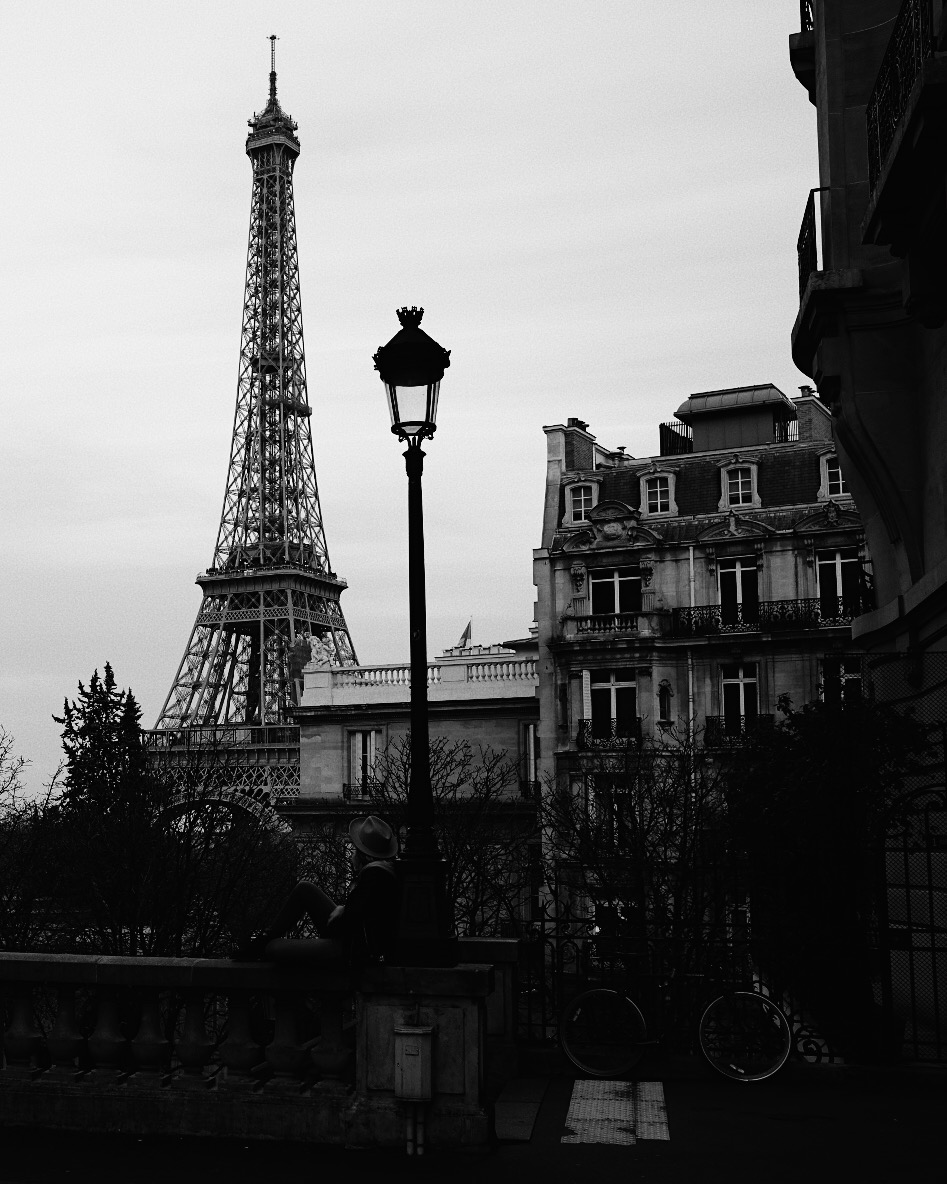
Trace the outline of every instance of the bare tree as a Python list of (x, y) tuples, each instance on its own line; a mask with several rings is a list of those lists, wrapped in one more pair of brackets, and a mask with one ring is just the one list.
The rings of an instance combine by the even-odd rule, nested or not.
[[(447, 893), (453, 906), (457, 933), (462, 936), (496, 936), (517, 926), (522, 912), (531, 840), (535, 829), (534, 810), (520, 797), (518, 765), (506, 753), (436, 736), (430, 744), (430, 770), (438, 844), (447, 864)], [(411, 759), (410, 735), (390, 745), (375, 763), (377, 809), (397, 828), (404, 829)]]
[(24, 951), (54, 944), (58, 918), (57, 886), (59, 879), (55, 848), (60, 778), (55, 774), (39, 797), (31, 797), (25, 793), (21, 775), (29, 762), (16, 754), (13, 737), (0, 726), (0, 949)]
[(734, 906), (733, 881), (723, 847), (722, 827), (725, 803), (718, 767), (686, 737), (669, 730), (650, 743), (612, 744), (575, 755), (571, 769), (546, 786), (541, 809), (544, 859), (549, 903), (563, 931), (597, 938), (600, 944), (645, 949), (657, 943), (679, 971), (696, 969), (705, 954), (706, 940)]

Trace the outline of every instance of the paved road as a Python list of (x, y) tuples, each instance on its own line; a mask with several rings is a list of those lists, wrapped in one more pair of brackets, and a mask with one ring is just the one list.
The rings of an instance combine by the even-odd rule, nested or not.
[(777, 1184), (784, 1182), (945, 1181), (944, 1129), (947, 1112), (947, 1074), (797, 1067), (782, 1078), (753, 1089), (690, 1073), (666, 1079), (659, 1089), (667, 1106), (667, 1138), (656, 1133), (653, 1086), (644, 1091), (649, 1104), (638, 1109), (648, 1120), (633, 1143), (576, 1142), (567, 1116), (576, 1114), (574, 1081), (562, 1076), (541, 1081), (541, 1103), (528, 1141), (503, 1142), (482, 1154), (430, 1153), (412, 1161), (398, 1154), (177, 1139), (147, 1140), (118, 1136), (57, 1136), (44, 1132), (0, 1132), (0, 1184), (46, 1184), (91, 1180), (129, 1184), (213, 1184), (217, 1181), (280, 1183), (318, 1178), (350, 1184), (371, 1180), (383, 1183), (422, 1179), (447, 1184), (531, 1184), (535, 1180), (580, 1184), (702, 1182)]

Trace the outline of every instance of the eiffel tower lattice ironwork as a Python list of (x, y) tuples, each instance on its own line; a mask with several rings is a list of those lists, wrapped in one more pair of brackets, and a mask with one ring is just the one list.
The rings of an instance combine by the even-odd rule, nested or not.
[[(254, 171), (236, 411), (222, 515), (211, 567), (196, 578), (204, 597), (183, 658), (151, 739), (156, 748), (177, 746), (195, 751), (244, 749), (242, 778), (250, 790), (260, 780), (248, 766), (294, 764), (298, 786), (298, 729), (288, 726), (301, 691), (302, 666), (314, 655), (330, 665), (355, 665), (356, 658), (339, 600), (346, 583), (331, 571), (319, 505), (307, 393), (292, 178), (300, 148), (295, 123), (281, 108), (276, 95), (275, 41), (272, 37), (269, 101), (251, 121), (246, 147)], [(285, 785), (266, 784), (280, 793), (293, 792), (293, 772), (286, 768)]]

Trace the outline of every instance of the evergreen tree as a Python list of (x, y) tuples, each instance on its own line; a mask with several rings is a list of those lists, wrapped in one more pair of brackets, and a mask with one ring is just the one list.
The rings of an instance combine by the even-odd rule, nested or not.
[(62, 740), (66, 761), (66, 775), (63, 801), (65, 806), (94, 805), (102, 811), (114, 809), (145, 788), (147, 772), (140, 722), (141, 711), (132, 692), (118, 689), (111, 664), (105, 663), (103, 679), (95, 670), (86, 689), (80, 681), (77, 699), (71, 703), (65, 699), (63, 717), (52, 717), (63, 726)]

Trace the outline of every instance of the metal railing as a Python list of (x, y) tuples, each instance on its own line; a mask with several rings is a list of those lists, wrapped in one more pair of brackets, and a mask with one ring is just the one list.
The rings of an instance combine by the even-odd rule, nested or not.
[(932, 0), (904, 0), (892, 31), (866, 111), (869, 176), (869, 189), (874, 190), (893, 140), (906, 110), (909, 98), (925, 61), (934, 54)]
[(820, 246), (816, 215), (815, 195), (826, 191), (830, 187), (817, 187), (810, 190), (797, 240), (797, 251), (799, 294), (801, 300), (804, 294), (811, 274), (820, 270), (819, 265)]
[(576, 632), (580, 634), (600, 634), (618, 632), (638, 632), (638, 618), (636, 613), (626, 613), (599, 614), (576, 617)]
[(741, 605), (711, 605), (677, 608), (673, 610), (672, 635), (679, 637), (767, 631), (772, 632), (786, 629), (839, 627), (849, 625), (854, 618), (870, 607), (862, 598), (836, 597), (810, 598), (760, 602), (756, 606)]
[(576, 740), (577, 747), (581, 750), (588, 750), (631, 747), (639, 744), (641, 740), (641, 720), (639, 716), (630, 719), (590, 720), (580, 719)]
[(774, 423), (774, 435), (773, 442), (779, 444), (784, 443), (797, 442), (799, 438), (799, 425), (798, 420), (789, 420), (787, 421), (778, 421)]
[(161, 729), (144, 731), (142, 735), (146, 748), (154, 750), (173, 749), (183, 751), (212, 751), (235, 748), (299, 747), (299, 727), (294, 725), (214, 725), (210, 726), (198, 726), (175, 729)]
[(374, 799), (378, 794), (384, 783), (374, 778), (367, 778), (351, 783), (343, 783), (342, 789), (343, 793), (343, 799), (347, 801), (369, 801)]
[(703, 738), (704, 747), (710, 749), (729, 749), (742, 746), (774, 727), (774, 716), (770, 714), (753, 715), (707, 716), (705, 720), (705, 730)]
[(692, 430), (689, 426), (679, 422), (667, 422), (659, 424), (659, 454), (663, 456), (688, 454), (693, 452), (693, 437)]

